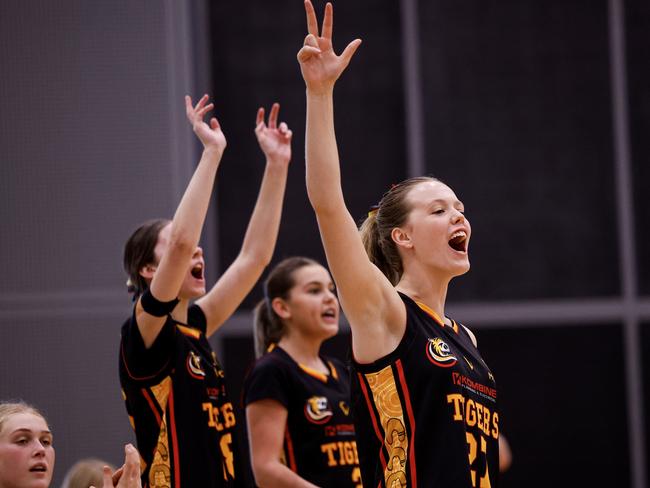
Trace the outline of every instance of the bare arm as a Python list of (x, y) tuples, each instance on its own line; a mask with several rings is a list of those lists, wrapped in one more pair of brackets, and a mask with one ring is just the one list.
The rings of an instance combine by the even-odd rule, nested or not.
[[(194, 107), (190, 98), (186, 96), (186, 113), (195, 133), (204, 145), (204, 151), (172, 220), (170, 242), (153, 275), (149, 290), (155, 298), (164, 302), (175, 299), (179, 292), (193, 254), (196, 250), (209, 204), (217, 170), (227, 142), (216, 118), (211, 118), (208, 125), (202, 118), (214, 107), (212, 103), (206, 105), (209, 96), (204, 95)], [(150, 347), (160, 332), (165, 321), (165, 317), (154, 317), (138, 307), (138, 312), (136, 318), (138, 326), (146, 347)]]
[(280, 460), (288, 413), (285, 407), (274, 400), (261, 400), (248, 405), (246, 409), (247, 426), (251, 456), (251, 461), (256, 483), (260, 488), (273, 487), (283, 488), (294, 487), (315, 488), (313, 484), (305, 480), (286, 466)]
[(357, 39), (349, 43), (341, 55), (337, 57), (332, 48), (333, 9), (331, 4), (327, 4), (320, 36), (315, 13), (311, 1), (305, 0), (305, 6), (309, 33), (299, 54), (298, 58), (307, 89), (306, 152), (306, 174), (308, 195), (316, 214), (321, 235), (329, 266), (337, 286), (342, 306), (352, 328), (354, 355), (360, 361), (372, 361), (394, 350), (403, 334), (406, 314), (404, 306), (392, 284), (369, 260), (364, 248), (355, 223), (345, 204), (341, 186), (339, 160), (334, 127), (333, 104), (333, 90), (336, 81), (345, 69), (361, 41)]
[(508, 441), (506, 437), (501, 432), (498, 439), (499, 453), (499, 469), (500, 473), (504, 473), (509, 470), (512, 463), (512, 452)]
[(259, 145), (266, 157), (266, 166), (258, 197), (245, 235), (240, 253), (209, 292), (197, 302), (207, 316), (207, 336), (211, 335), (230, 317), (253, 287), (271, 260), (277, 239), (286, 184), (289, 163), (291, 158), (291, 141), (292, 133), (285, 123), (277, 124), (279, 104), (275, 103), (271, 109), (268, 126), (264, 123), (264, 108), (259, 108), (257, 115), (257, 123), (255, 131)]

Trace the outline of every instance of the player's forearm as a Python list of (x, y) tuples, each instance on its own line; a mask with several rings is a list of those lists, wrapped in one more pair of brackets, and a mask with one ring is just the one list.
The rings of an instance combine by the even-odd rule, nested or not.
[(241, 254), (255, 260), (265, 267), (271, 261), (276, 243), (280, 224), (288, 170), (287, 164), (277, 164), (271, 161), (267, 161), (257, 200), (243, 241)]
[(202, 229), (209, 205), (217, 171), (221, 157), (221, 152), (209, 149), (205, 149), (200, 160), (175, 213), (172, 224), (171, 244), (178, 247), (187, 248), (189, 253), (193, 253), (199, 241)]
[(342, 194), (339, 161), (334, 125), (333, 104), (332, 93), (320, 94), (313, 94), (307, 91), (306, 149), (306, 178), (307, 190), (310, 202), (317, 213), (330, 211), (342, 203), (343, 198)]

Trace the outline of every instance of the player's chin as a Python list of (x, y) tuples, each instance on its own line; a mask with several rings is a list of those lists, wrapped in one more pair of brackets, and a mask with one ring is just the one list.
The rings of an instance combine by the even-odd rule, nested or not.
[(193, 298), (199, 298), (202, 296), (206, 294), (206, 287), (204, 286), (199, 286), (201, 287), (196, 287), (193, 292)]
[(203, 285), (195, 285), (191, 286), (184, 287), (184, 288), (178, 298), (183, 298), (191, 300), (197, 299), (201, 297), (206, 294), (206, 287)]
[(470, 264), (469, 259), (466, 259), (459, 262), (454, 263), (451, 270), (452, 276), (455, 277), (461, 276), (467, 273), (470, 269)]
[(29, 481), (32, 481), (24, 486), (28, 486), (32, 488), (49, 488), (52, 476), (51, 472), (49, 473), (45, 473), (39, 477), (41, 479), (33, 479)]
[(323, 331), (323, 335), (324, 335), (326, 339), (328, 339), (337, 335), (339, 331), (339, 325), (338, 321), (335, 323), (326, 323), (322, 325)]

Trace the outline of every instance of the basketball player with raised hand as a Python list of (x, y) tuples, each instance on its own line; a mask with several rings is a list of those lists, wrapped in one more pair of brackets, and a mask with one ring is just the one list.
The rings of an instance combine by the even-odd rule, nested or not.
[(451, 188), (433, 177), (414, 177), (393, 186), (381, 199), (377, 208), (371, 211), (359, 231), (344, 202), (334, 126), (333, 93), (335, 85), (362, 41), (352, 40), (339, 56), (332, 47), (333, 7), (328, 2), (320, 31), (311, 1), (305, 0), (308, 34), (297, 56), (306, 86), (306, 162), (308, 195), (317, 219), (328, 262), (352, 335), (352, 404), (363, 481), (365, 486), (449, 488), (497, 487), (499, 474), (498, 459), (499, 416), (495, 378), (479, 353), (473, 332), (445, 315), (445, 300), (451, 280), (469, 271), (468, 247), (472, 231), (463, 204)]
[(272, 258), (277, 236), (291, 152), (291, 132), (284, 123), (277, 124), (279, 105), (274, 103), (266, 125), (263, 108), (258, 111), (255, 133), (267, 161), (257, 201), (246, 232), (240, 253), (211, 289), (206, 293), (203, 251), (198, 245), (221, 157), (226, 147), (226, 139), (216, 118), (203, 121), (213, 107), (206, 94), (195, 106), (186, 96), (186, 116), (204, 147), (201, 158), (171, 222), (163, 219), (146, 222), (133, 233), (125, 246), (124, 263), (136, 299), (132, 315), (123, 325), (119, 356), (120, 378), (127, 408), (144, 462), (143, 485), (149, 488), (175, 486), (210, 488), (248, 485), (234, 430), (238, 423), (232, 403), (226, 391), (223, 371), (207, 339), (230, 317), (253, 287)]

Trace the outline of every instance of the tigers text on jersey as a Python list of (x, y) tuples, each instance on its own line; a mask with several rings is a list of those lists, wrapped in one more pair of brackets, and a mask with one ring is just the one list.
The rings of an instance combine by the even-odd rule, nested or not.
[(151, 347), (146, 349), (135, 320), (136, 312), (123, 324), (119, 363), (120, 379), (127, 410), (136, 435), (138, 449), (144, 463), (142, 478), (143, 487), (204, 488), (246, 486), (241, 478), (240, 457), (235, 441), (236, 420), (233, 407), (225, 391), (224, 374), (205, 336), (206, 326), (205, 316), (198, 305), (192, 305), (188, 310), (188, 324), (182, 324), (168, 317), (160, 333)]
[(271, 351), (258, 359), (246, 379), (244, 386), (244, 400), (246, 405), (265, 399), (275, 400), (284, 406), (288, 413), (282, 457), (282, 461), (301, 477), (319, 486), (353, 487), (361, 488), (360, 472), (354, 428), (349, 407), (349, 374), (347, 368), (339, 361), (322, 357), (323, 362), (329, 367), (330, 375), (320, 373), (297, 363), (280, 347), (276, 347)]
[(444, 325), (431, 310), (400, 293), (406, 307), (407, 321), (404, 336), (395, 351), (373, 363), (359, 364), (353, 361), (352, 374), (352, 403), (363, 479), (368, 487), (486, 488), (498, 486), (498, 450), (499, 418), (496, 387), (493, 375), (481, 357), (464, 327), (453, 322), (451, 326)]

